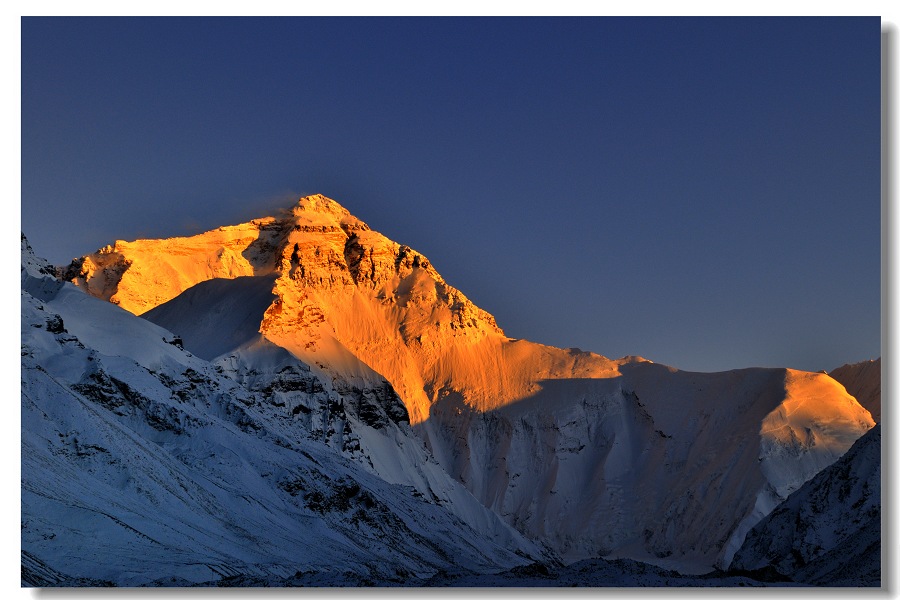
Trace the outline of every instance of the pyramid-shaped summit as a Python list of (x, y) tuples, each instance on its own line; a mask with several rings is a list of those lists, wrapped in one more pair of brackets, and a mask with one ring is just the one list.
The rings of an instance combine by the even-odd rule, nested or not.
[(225, 226), (193, 236), (153, 240), (117, 241), (60, 269), (62, 276), (87, 292), (139, 315), (160, 307), (153, 315), (178, 329), (177, 315), (190, 315), (182, 304), (195, 297), (176, 298), (204, 281), (242, 279), (244, 288), (250, 285), (243, 278), (261, 278), (254, 286), (270, 286), (272, 299), (257, 316), (256, 331), (313, 364), (321, 364), (365, 378), (372, 373), (347, 355), (365, 355), (363, 362), (391, 380), (408, 402), (413, 419), (425, 419), (429, 402), (423, 393), (419, 362), (433, 363), (436, 355), (459, 343), (470, 345), (488, 337), (499, 343), (507, 339), (492, 316), (471, 303), (462, 292), (447, 284), (425, 256), (374, 231), (335, 201), (322, 195), (305, 196), (281, 215), (259, 218), (239, 225)]

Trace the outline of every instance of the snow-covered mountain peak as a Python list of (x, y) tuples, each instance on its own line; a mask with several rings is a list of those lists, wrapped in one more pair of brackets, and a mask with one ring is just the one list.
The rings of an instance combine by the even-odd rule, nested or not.
[(506, 336), (492, 317), (443, 279), (426, 256), (371, 229), (334, 200), (319, 195), (302, 198), (284, 214), (218, 229), (190, 237), (117, 243), (112, 251), (85, 256), (65, 270), (66, 277), (93, 295), (115, 302), (180, 336), (187, 351), (240, 373), (235, 361), (256, 362), (259, 348), (278, 348), (346, 399), (365, 393), (387, 414), (402, 400), (408, 421), (440, 467), (518, 531), (547, 544), (567, 560), (609, 555), (662, 562), (699, 571), (728, 563), (749, 529), (790, 492), (836, 458), (873, 425), (868, 413), (828, 376), (774, 369), (747, 369), (718, 373), (689, 373), (635, 356), (612, 360), (593, 352), (556, 348)]
[(336, 224), (346, 224), (349, 228), (358, 227), (364, 229), (369, 229), (366, 224), (354, 216), (344, 207), (336, 201), (321, 194), (315, 194), (301, 197), (291, 209), (291, 213), (296, 219), (317, 220), (321, 221), (328, 220)]
[(24, 233), (21, 233), (21, 274), (23, 284), (28, 276), (38, 278), (46, 276), (54, 276), (56, 270), (44, 259), (36, 256)]
[(74, 261), (59, 273), (89, 293), (140, 315), (170, 301), (192, 287), (209, 280), (271, 276), (272, 301), (256, 315), (256, 330), (311, 365), (319, 365), (342, 378), (359, 382), (378, 372), (392, 383), (407, 403), (414, 423), (427, 417), (429, 401), (421, 373), (458, 345), (468, 346), (485, 338), (506, 340), (493, 317), (470, 302), (463, 293), (447, 284), (425, 256), (374, 231), (337, 202), (320, 194), (301, 198), (286, 214), (220, 228), (190, 237), (120, 242)]

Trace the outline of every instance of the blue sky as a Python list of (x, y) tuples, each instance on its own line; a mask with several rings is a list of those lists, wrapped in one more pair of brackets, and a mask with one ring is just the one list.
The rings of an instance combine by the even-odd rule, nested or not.
[(336, 199), (375, 229), (424, 253), (448, 281), (495, 316), (508, 335), (560, 346), (575, 346), (615, 357), (633, 353), (687, 370), (709, 370), (778, 365), (817, 371), (880, 355), (880, 19), (748, 18), (726, 19), (26, 19), (22, 21), (22, 229), (38, 253), (59, 264), (118, 239), (183, 235), (268, 214), (302, 194), (322, 193)]

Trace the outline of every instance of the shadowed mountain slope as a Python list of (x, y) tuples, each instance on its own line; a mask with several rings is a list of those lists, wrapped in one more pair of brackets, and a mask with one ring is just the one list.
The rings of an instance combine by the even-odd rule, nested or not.
[(849, 394), (855, 397), (860, 404), (870, 411), (876, 423), (881, 421), (881, 358), (865, 361), (858, 363), (843, 365), (828, 374), (843, 385)]

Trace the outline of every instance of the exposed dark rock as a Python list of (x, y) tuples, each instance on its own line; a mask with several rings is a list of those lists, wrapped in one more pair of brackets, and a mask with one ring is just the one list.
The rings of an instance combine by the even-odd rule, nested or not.
[(68, 333), (64, 326), (62, 318), (58, 315), (52, 315), (47, 319), (46, 324), (46, 330), (53, 334)]

